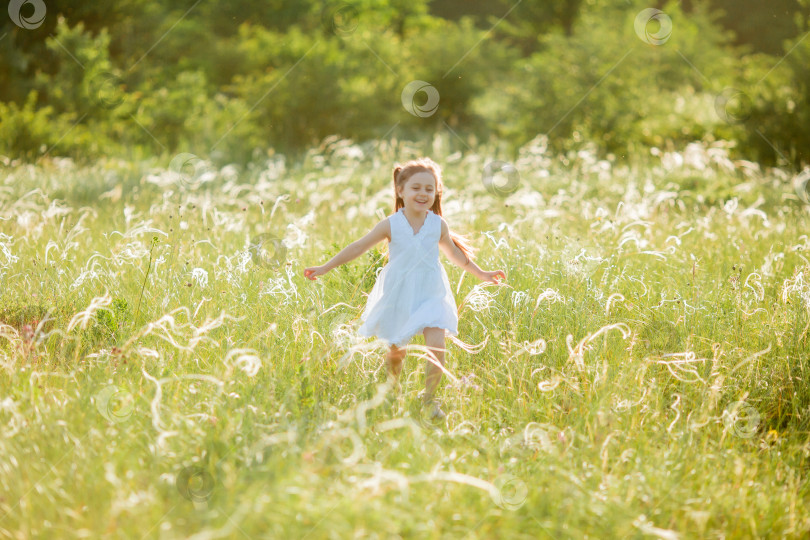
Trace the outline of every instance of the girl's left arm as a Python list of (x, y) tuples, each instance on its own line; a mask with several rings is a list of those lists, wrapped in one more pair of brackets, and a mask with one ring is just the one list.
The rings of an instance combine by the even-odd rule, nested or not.
[(505, 274), (502, 270), (490, 271), (483, 271), (477, 264), (467, 257), (465, 253), (453, 242), (450, 233), (449, 227), (442, 217), (441, 234), (439, 242), (440, 249), (453, 263), (472, 274), (482, 281), (486, 281), (494, 283), (498, 283), (496, 278), (499, 276), (503, 279), (507, 279)]

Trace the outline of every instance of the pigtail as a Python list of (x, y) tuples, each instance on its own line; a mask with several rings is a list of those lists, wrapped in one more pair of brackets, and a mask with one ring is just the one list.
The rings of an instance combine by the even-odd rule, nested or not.
[(403, 166), (399, 164), (395, 164), (393, 171), (394, 191), (395, 199), (394, 210), (395, 214), (400, 208), (404, 207), (404, 202), (397, 193), (397, 181), (399, 173), (403, 170)]

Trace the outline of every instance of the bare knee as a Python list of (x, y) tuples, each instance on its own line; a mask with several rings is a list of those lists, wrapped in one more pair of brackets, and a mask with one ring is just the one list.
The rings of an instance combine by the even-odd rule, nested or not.
[(445, 329), (432, 327), (424, 329), (423, 333), (425, 338), (425, 343), (432, 353), (439, 361), (443, 363), (445, 350)]

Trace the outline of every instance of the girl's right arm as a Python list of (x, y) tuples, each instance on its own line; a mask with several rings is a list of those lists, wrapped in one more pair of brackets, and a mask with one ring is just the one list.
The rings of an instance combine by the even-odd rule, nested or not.
[(304, 275), (311, 280), (315, 280), (317, 276), (325, 274), (331, 270), (358, 257), (383, 240), (390, 240), (390, 226), (389, 219), (387, 218), (378, 223), (370, 232), (360, 239), (350, 244), (333, 257), (332, 259), (322, 266), (311, 267), (304, 269)]

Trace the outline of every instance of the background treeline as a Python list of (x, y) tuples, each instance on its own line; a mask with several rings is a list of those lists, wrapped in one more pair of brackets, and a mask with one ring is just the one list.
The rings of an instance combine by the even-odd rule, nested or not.
[[(159, 2), (152, 0), (97, 0), (90, 2), (43, 0), (48, 13), (37, 28), (23, 28), (4, 15), (0, 34), (0, 154), (32, 161), (45, 154), (90, 160), (104, 154), (138, 157), (189, 152), (218, 161), (248, 161), (273, 149), (293, 153), (334, 134), (362, 141), (386, 136), (411, 137), (448, 129), (466, 144), (493, 139), (512, 149), (545, 132), (557, 151), (572, 148), (584, 141), (595, 141), (602, 152), (623, 156), (651, 146), (678, 146), (693, 140), (725, 139), (736, 142), (735, 155), (746, 159), (799, 166), (807, 161), (810, 134), (810, 39), (806, 39), (810, 0), (722, 0), (655, 3), (648, 0), (524, 0), (516, 5), (512, 0), (354, 0), (330, 3), (307, 0), (190, 0)], [(435, 113), (421, 117), (408, 113), (402, 105), (401, 90), (414, 79), (434, 85), (441, 98)], [(644, 42), (633, 27), (638, 12), (649, 7), (661, 8), (672, 21), (671, 36), (658, 46)], [(21, 17), (33, 17), (36, 7), (32, 0), (21, 7)], [(653, 20), (646, 31), (657, 36), (664, 30)]]

